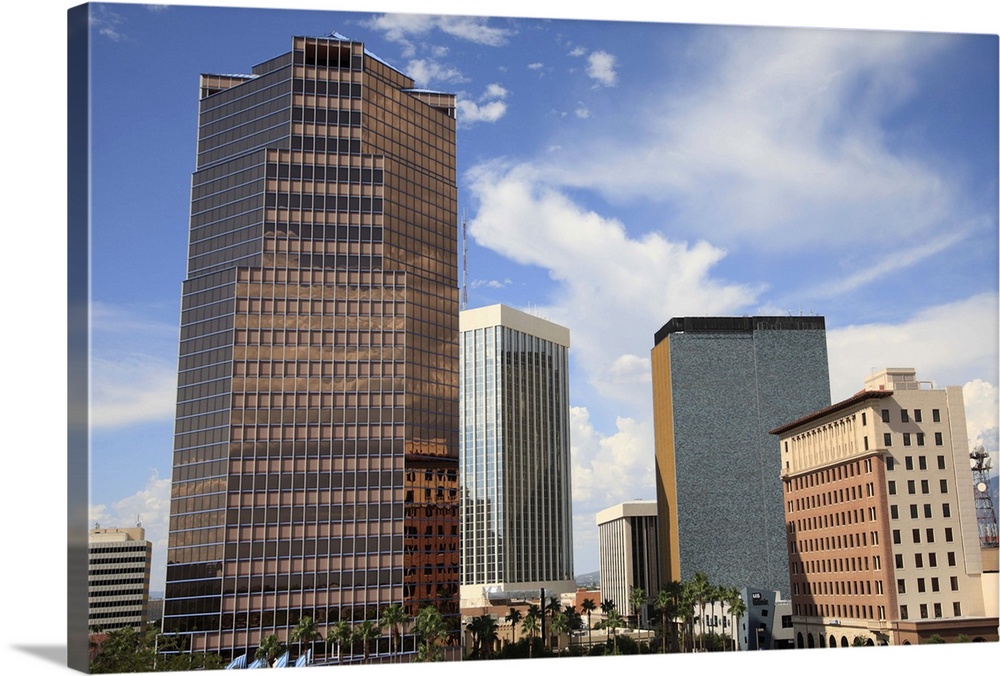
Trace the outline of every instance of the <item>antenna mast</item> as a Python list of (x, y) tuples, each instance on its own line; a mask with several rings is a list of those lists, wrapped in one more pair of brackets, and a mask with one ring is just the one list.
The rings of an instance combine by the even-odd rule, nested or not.
[(462, 225), (462, 286), (460, 294), (460, 310), (466, 310), (468, 303), (468, 289), (467, 285), (468, 269), (468, 259), (467, 230), (466, 217), (463, 210)]

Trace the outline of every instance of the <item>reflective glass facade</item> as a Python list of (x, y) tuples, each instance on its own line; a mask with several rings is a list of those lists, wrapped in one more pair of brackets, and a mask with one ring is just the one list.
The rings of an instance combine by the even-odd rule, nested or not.
[[(250, 75), (202, 75), (196, 171), (193, 176), (187, 278), (183, 285), (178, 386), (164, 631), (186, 635), (192, 648), (238, 657), (272, 632), (282, 640), (303, 614), (315, 618), (324, 637), (333, 622), (377, 617), (385, 605), (399, 602), (411, 616), (429, 602), (457, 619), (458, 569), (458, 319), (454, 95), (414, 90), (412, 80), (346, 39), (294, 37), (291, 51), (254, 67)], [(373, 648), (373, 654), (389, 651), (388, 635)]]
[[(461, 489), (463, 605), (468, 585), (529, 589), (573, 579), (568, 389), (568, 330), (501, 305), (462, 312), (461, 349)], [(470, 590), (474, 597), (482, 591)]]

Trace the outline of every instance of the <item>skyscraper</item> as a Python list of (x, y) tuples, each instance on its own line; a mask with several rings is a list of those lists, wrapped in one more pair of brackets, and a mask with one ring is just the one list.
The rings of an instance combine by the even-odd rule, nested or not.
[(576, 590), (573, 577), (568, 378), (569, 331), (564, 327), (502, 305), (462, 311), (460, 322), (461, 386), (461, 602), (463, 607), (483, 606), (506, 598), (536, 596), (542, 587), (547, 597)]
[(790, 595), (785, 541), (778, 447), (768, 432), (779, 424), (830, 404), (830, 390), (824, 322), (823, 317), (689, 317), (672, 319), (656, 333), (652, 359), (657, 494), (662, 580), (689, 579), (696, 571), (706, 572), (711, 584), (779, 590), (785, 598)]
[(985, 575), (977, 528), (962, 387), (935, 389), (918, 381), (913, 368), (890, 368), (871, 375), (860, 392), (850, 398), (783, 424), (771, 432), (779, 438), (786, 524), (786, 549), (790, 562), (796, 647), (847, 646), (860, 639), (866, 644), (914, 644), (929, 641), (935, 634), (951, 642), (964, 633), (971, 640), (997, 641), (996, 575)]
[(108, 632), (127, 627), (143, 632), (148, 618), (150, 573), (152, 550), (152, 544), (145, 539), (145, 530), (139, 525), (132, 528), (103, 528), (98, 525), (89, 531), (89, 578), (88, 582), (89, 612), (89, 632)]
[[(600, 587), (602, 600), (612, 600), (621, 615), (631, 616), (643, 612), (644, 608), (633, 608), (630, 595), (634, 586), (646, 591), (649, 606), (661, 587), (657, 519), (657, 503), (652, 501), (630, 501), (608, 508), (596, 514), (599, 535)], [(645, 625), (649, 618), (648, 612), (640, 624)]]
[[(281, 641), (302, 616), (314, 618), (323, 634), (332, 622), (373, 618), (386, 606), (397, 602), (412, 616), (422, 605), (434, 603), (457, 625), (458, 561), (458, 313), (454, 95), (415, 89), (413, 80), (366, 51), (363, 44), (334, 34), (327, 37), (293, 37), (290, 51), (256, 65), (249, 75), (201, 75), (197, 159), (193, 177), (187, 277), (183, 284), (178, 387), (164, 629), (188, 640), (192, 649), (237, 658), (273, 632)], [(372, 649), (376, 655), (390, 649), (387, 636)]]

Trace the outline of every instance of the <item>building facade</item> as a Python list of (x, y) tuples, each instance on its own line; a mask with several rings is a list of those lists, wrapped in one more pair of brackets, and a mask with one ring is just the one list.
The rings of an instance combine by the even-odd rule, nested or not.
[(830, 390), (824, 318), (820, 317), (690, 317), (672, 319), (656, 333), (652, 361), (656, 470), (661, 580), (689, 580), (698, 570), (707, 574), (711, 583), (728, 587), (754, 587), (781, 591), (785, 597), (790, 596), (777, 449), (767, 430), (829, 404)]
[[(597, 513), (596, 518), (599, 535), (600, 592), (601, 600), (612, 600), (622, 616), (635, 616), (638, 611), (641, 617), (640, 626), (646, 626), (651, 616), (650, 606), (661, 586), (660, 578), (658, 530), (657, 525), (657, 503), (653, 501), (631, 501), (620, 504)], [(634, 608), (630, 596), (634, 586), (645, 590), (648, 601), (642, 608)]]
[(149, 590), (152, 549), (152, 543), (145, 539), (145, 530), (140, 526), (129, 528), (103, 528), (98, 525), (89, 531), (89, 570), (88, 581), (89, 613), (88, 628), (90, 633), (104, 633), (128, 627), (142, 631), (149, 619)]
[(997, 617), (986, 617), (983, 587), (983, 569), (976, 521), (962, 388), (932, 389), (917, 380), (914, 369), (885, 369), (867, 378), (864, 389), (850, 398), (773, 429), (780, 442), (787, 553), (791, 573), (793, 613), (797, 647), (919, 643), (936, 634), (953, 639), (963, 633), (975, 640), (997, 640)]
[(547, 598), (575, 591), (572, 558), (571, 472), (569, 426), (568, 364), (569, 332), (565, 327), (502, 305), (462, 311), (460, 321), (461, 387), (461, 606), (480, 607), (505, 599), (538, 597), (542, 588)]
[[(414, 89), (414, 80), (365, 51), (363, 44), (336, 34), (326, 37), (292, 37), (289, 51), (255, 66), (249, 75), (201, 75), (196, 168), (193, 175), (187, 276), (182, 287), (179, 368), (164, 625), (196, 651), (218, 652), (226, 659), (242, 656), (269, 633), (283, 640), (303, 615), (315, 619), (323, 635), (334, 622), (375, 618), (388, 604), (400, 604), (410, 616), (429, 603), (438, 606), (458, 633), (458, 345), (457, 206), (454, 95)], [(371, 648), (376, 657), (390, 649), (387, 635)], [(320, 641), (313, 652), (321, 659), (326, 646)]]

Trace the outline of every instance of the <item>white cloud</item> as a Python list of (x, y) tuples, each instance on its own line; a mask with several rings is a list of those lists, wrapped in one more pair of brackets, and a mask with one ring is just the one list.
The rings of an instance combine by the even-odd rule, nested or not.
[(918, 379), (933, 381), (937, 387), (963, 384), (986, 375), (996, 379), (998, 359), (998, 297), (996, 293), (984, 293), (965, 299), (921, 310), (908, 320), (898, 324), (880, 323), (864, 324), (828, 329), (827, 334), (832, 396), (834, 401), (845, 399), (861, 389), (865, 377), (873, 369), (889, 367), (912, 367), (916, 369)]
[(93, 338), (90, 377), (91, 394), (90, 425), (94, 428), (116, 427), (151, 421), (172, 419), (175, 411), (177, 380), (177, 358), (166, 358), (162, 355), (176, 355), (177, 326), (146, 319), (143, 308), (132, 308), (93, 302), (91, 312)]
[(1000, 433), (1000, 423), (998, 411), (1000, 407), (1000, 396), (997, 385), (978, 379), (963, 384), (963, 396), (965, 404), (966, 420), (970, 448), (980, 445), (993, 454), (995, 466), (1000, 470), (1000, 465), (996, 465), (998, 452), (1000, 448), (998, 441), (998, 433)]
[(458, 124), (463, 127), (468, 127), (480, 122), (492, 123), (497, 121), (504, 116), (507, 110), (507, 105), (504, 100), (508, 93), (506, 89), (497, 83), (490, 83), (476, 102), (460, 96), (456, 104)]
[(370, 28), (382, 32), (387, 40), (406, 44), (408, 36), (425, 36), (435, 30), (439, 30), (451, 36), (477, 44), (489, 46), (503, 46), (512, 34), (511, 30), (488, 26), (488, 19), (476, 17), (452, 16), (436, 16), (413, 14), (386, 14), (374, 18), (365, 25)]
[(577, 117), (581, 119), (585, 119), (589, 118), (590, 114), (589, 110), (584, 104), (580, 103), (574, 111), (574, 113)]
[(121, 31), (121, 27), (125, 20), (123, 16), (110, 10), (107, 6), (98, 4), (90, 7), (89, 23), (92, 31), (115, 42), (122, 40), (126, 37)]
[(617, 78), (617, 74), (615, 70), (616, 57), (609, 53), (602, 51), (596, 51), (591, 53), (588, 57), (587, 75), (596, 81), (597, 85), (611, 87), (616, 86)]
[(575, 47), (567, 54), (572, 57), (579, 57), (585, 55), (588, 51), (582, 47)]
[(500, 289), (511, 285), (513, 281), (509, 278), (505, 278), (502, 280), (483, 280), (481, 279), (473, 280), (470, 285), (474, 289), (484, 287), (494, 289)]
[(629, 418), (617, 417), (615, 433), (604, 435), (593, 427), (587, 407), (572, 406), (570, 412), (572, 456), (572, 476), (574, 509), (583, 513), (592, 509), (592, 514), (623, 501), (643, 497), (655, 497), (653, 437), (651, 425)]
[(146, 539), (152, 543), (152, 576), (149, 587), (153, 591), (163, 591), (165, 583), (165, 572), (170, 500), (170, 477), (162, 478), (154, 471), (143, 488), (135, 493), (120, 499), (109, 505), (99, 504), (90, 506), (89, 511), (90, 529), (100, 522), (100, 527), (133, 527), (138, 519), (145, 530)]
[(467, 80), (459, 70), (431, 59), (415, 59), (408, 62), (406, 69), (407, 74), (412, 78), (418, 87), (424, 87), (433, 81), (453, 83), (463, 82)]
[(528, 67), (531, 70), (538, 70), (542, 68), (543, 64), (539, 62), (536, 62), (529, 64)]

